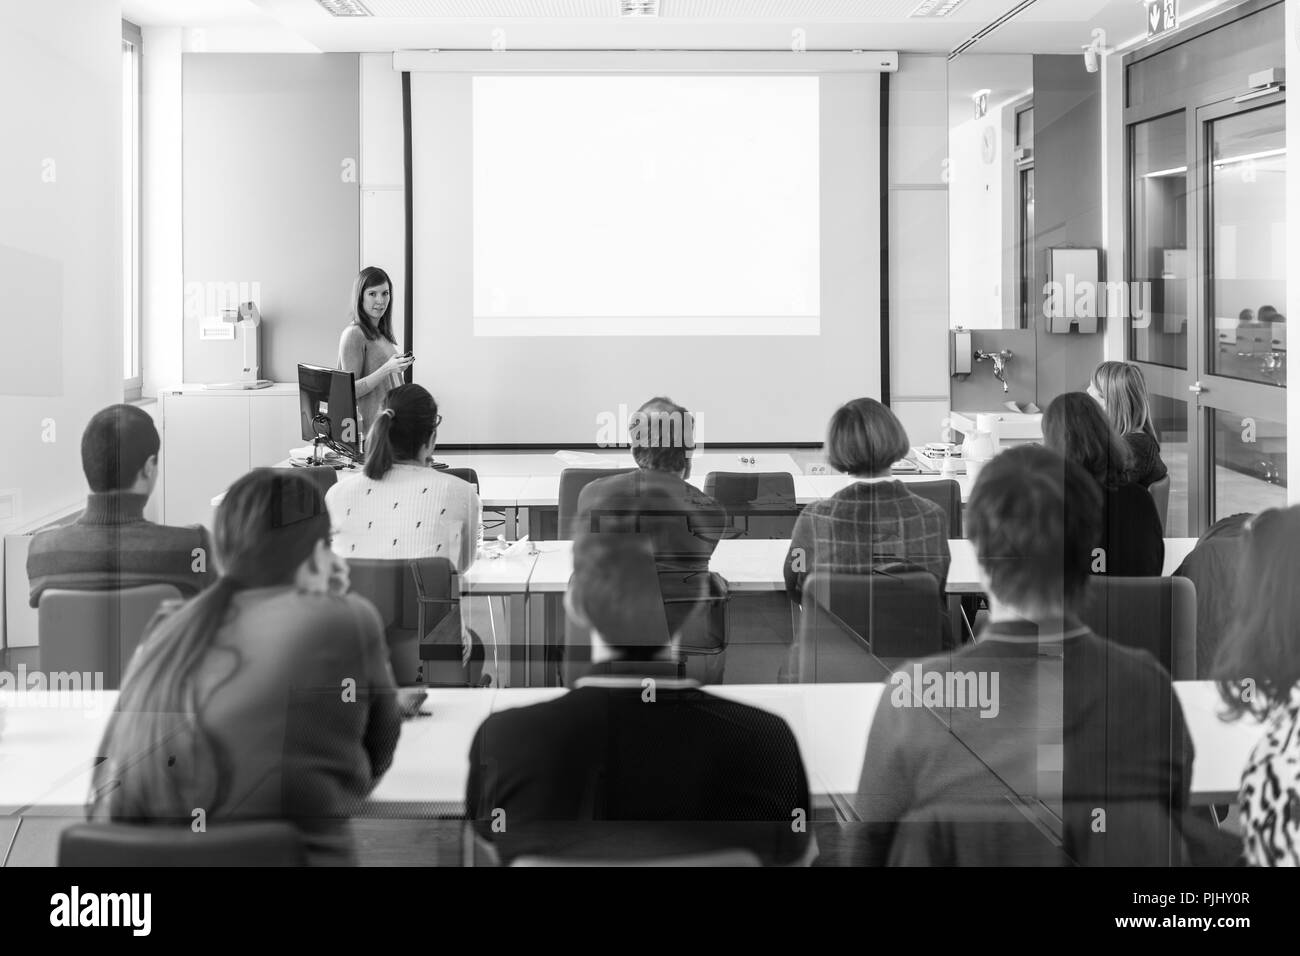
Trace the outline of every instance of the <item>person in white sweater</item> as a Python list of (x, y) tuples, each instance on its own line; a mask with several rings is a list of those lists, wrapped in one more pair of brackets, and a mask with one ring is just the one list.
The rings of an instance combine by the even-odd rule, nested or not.
[(406, 383), (389, 392), (368, 436), (364, 473), (341, 480), (327, 492), (326, 501), (333, 528), (333, 551), (343, 558), (392, 559), (447, 557), (462, 574), (473, 562), (480, 544), (481, 504), (472, 484), (427, 466), (441, 419), (434, 398), (420, 385)]

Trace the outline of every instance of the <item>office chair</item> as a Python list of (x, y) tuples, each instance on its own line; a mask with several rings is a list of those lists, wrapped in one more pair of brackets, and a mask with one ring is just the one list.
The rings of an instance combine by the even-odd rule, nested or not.
[(947, 515), (950, 540), (964, 538), (962, 527), (962, 506), (960, 486), (954, 479), (937, 479), (924, 481), (909, 481), (904, 483), (904, 487), (911, 493), (940, 505)]
[(1059, 836), (1032, 820), (1028, 811), (1017, 808), (1012, 798), (999, 798), (967, 804), (959, 803), (960, 795), (954, 795), (950, 803), (933, 805), (910, 812), (899, 822), (890, 847), (888, 865), (905, 867), (962, 866), (1013, 866), (1066, 867), (1075, 865)]
[(159, 584), (116, 590), (96, 591), (46, 590), (41, 596), (38, 608), (38, 640), (41, 670), (47, 674), (57, 672), (103, 674), (103, 689), (119, 689), (123, 675), (150, 622), (163, 603), (182, 598), (175, 586)]
[(761, 861), (751, 850), (733, 849), (672, 856), (637, 858), (620, 858), (598, 859), (536, 856), (519, 856), (510, 863), (511, 867), (762, 867)]
[(296, 473), (304, 475), (313, 481), (323, 496), (338, 480), (338, 470), (332, 467), (316, 466), (303, 466), (295, 469)]
[(597, 468), (566, 468), (561, 471), (558, 495), (558, 535), (561, 539), (568, 540), (574, 538), (574, 522), (578, 515), (578, 499), (583, 489), (593, 481), (604, 477), (636, 471), (636, 468), (601, 469)]
[(731, 525), (726, 537), (758, 539), (788, 539), (792, 536), (795, 523), (801, 508), (797, 505), (793, 475), (784, 472), (740, 473), (732, 472), (709, 472), (705, 478), (703, 491), (721, 505), (730, 517)]
[(466, 467), (464, 468), (450, 468), (446, 469), (445, 474), (452, 475), (471, 484), (477, 494), (479, 491), (479, 480), (476, 469)]
[(150, 825), (111, 823), (76, 824), (63, 831), (60, 837), (57, 860), (60, 867), (273, 867), (306, 865), (305, 851), (298, 830), (288, 822), (260, 821), (244, 823), (218, 823), (197, 834), (187, 825)]
[(418, 649), (421, 683), (430, 686), (475, 686), (486, 653), (481, 643), (471, 633), (471, 651), (468, 671), (465, 665), (458, 574), (447, 558), (423, 558), (409, 561), (409, 566), (416, 593)]
[(396, 682), (400, 687), (419, 683), (420, 672), (419, 653), (419, 608), (409, 560), (359, 559), (348, 559), (350, 590), (369, 600), (379, 612), (385, 631), (385, 637)]
[(1167, 527), (1167, 517), (1171, 479), (1167, 473), (1164, 477), (1152, 483), (1149, 488), (1159, 516), (1162, 530)]
[(1079, 617), (1093, 632), (1123, 646), (1149, 651), (1176, 680), (1195, 680), (1197, 627), (1195, 586), (1189, 579), (1178, 577), (1115, 577), (1095, 575), (1090, 578), (1088, 592)]
[(798, 640), (794, 644), (791, 678), (802, 683), (831, 682), (870, 682), (884, 680), (901, 661), (928, 656), (942, 650), (942, 614), (937, 581), (931, 573), (901, 563), (896, 569), (883, 569), (867, 574), (815, 572), (805, 580), (803, 608)]

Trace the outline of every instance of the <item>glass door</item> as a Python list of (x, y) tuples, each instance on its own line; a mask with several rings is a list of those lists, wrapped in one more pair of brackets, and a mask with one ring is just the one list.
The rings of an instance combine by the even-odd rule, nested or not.
[(1229, 515), (1286, 505), (1286, 317), (1281, 311), (1286, 302), (1285, 189), (1285, 105), (1279, 92), (1264, 97), (1226, 102), (1196, 111), (1196, 245), (1202, 256), (1196, 310), (1200, 315), (1196, 381), (1189, 386), (1198, 410), (1204, 446), (1197, 469), (1205, 491), (1201, 514), (1206, 525)]
[(1199, 448), (1189, 391), (1196, 378), (1190, 346), (1192, 264), (1189, 255), (1189, 181), (1187, 114), (1181, 110), (1149, 117), (1128, 127), (1128, 196), (1130, 228), (1127, 273), (1129, 278), (1127, 356), (1143, 370), (1151, 400), (1153, 417), (1170, 477), (1170, 494), (1165, 531), (1167, 537), (1195, 534), (1199, 485), (1190, 479)]

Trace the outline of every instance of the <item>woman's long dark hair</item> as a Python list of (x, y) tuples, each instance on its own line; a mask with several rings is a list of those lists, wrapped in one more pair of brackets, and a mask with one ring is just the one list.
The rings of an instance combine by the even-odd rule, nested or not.
[[(189, 822), (195, 808), (211, 814), (222, 809), (231, 775), (229, 764), (214, 736), (204, 726), (196, 678), (230, 609), (233, 594), (245, 588), (292, 584), (297, 568), (331, 532), (323, 497), (313, 481), (289, 470), (259, 469), (244, 475), (231, 486), (216, 513), (214, 543), (220, 576), (215, 584), (156, 623), (132, 659), (99, 750), (105, 759), (95, 768), (89, 809), (92, 818)], [(232, 652), (227, 680), (239, 671), (239, 657)]]
[[(392, 294), (393, 286), (387, 273), (381, 268), (371, 266), (363, 268), (354, 281), (351, 298), (353, 322), (359, 326), (367, 339), (371, 341), (382, 337), (395, 345), (396, 341), (392, 331), (391, 315), (393, 298)], [(390, 291), (388, 306), (376, 327), (364, 307), (364, 294), (367, 290), (387, 283)]]
[(413, 461), (423, 446), (432, 439), (438, 418), (437, 403), (425, 388), (417, 384), (404, 384), (391, 390), (385, 398), (383, 410), (378, 414), (367, 436), (365, 474), (373, 480), (383, 480), (396, 461)]
[(1233, 718), (1251, 712), (1262, 716), (1274, 706), (1288, 701), (1292, 688), (1300, 681), (1300, 588), (1296, 588), (1295, 573), (1300, 564), (1300, 505), (1281, 509), (1269, 509), (1255, 516), (1250, 523), (1233, 600), (1230, 625), (1218, 649), (1211, 672)]
[(1051, 402), (1043, 416), (1042, 425), (1045, 445), (1067, 459), (1080, 465), (1105, 488), (1114, 488), (1128, 481), (1133, 462), (1132, 452), (1127, 443), (1114, 429), (1094, 399), (1084, 392), (1071, 392), (1060, 395)]

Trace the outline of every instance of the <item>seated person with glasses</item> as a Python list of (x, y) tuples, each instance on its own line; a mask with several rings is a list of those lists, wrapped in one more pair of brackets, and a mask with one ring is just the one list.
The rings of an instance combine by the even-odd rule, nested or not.
[(334, 531), (334, 551), (343, 558), (390, 559), (446, 557), (461, 573), (468, 569), (477, 555), (480, 535), (481, 507), (478, 494), (469, 482), (428, 466), (441, 420), (434, 398), (419, 384), (405, 384), (390, 390), (367, 437), (364, 473), (338, 481), (325, 495)]

